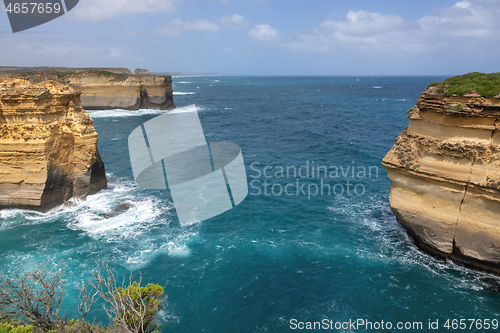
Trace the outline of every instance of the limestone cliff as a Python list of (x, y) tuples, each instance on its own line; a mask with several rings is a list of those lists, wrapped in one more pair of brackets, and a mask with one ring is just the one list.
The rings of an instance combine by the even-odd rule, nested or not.
[(81, 98), (82, 104), (86, 109), (110, 109), (117, 108), (135, 110), (145, 108), (166, 110), (176, 108), (173, 101), (172, 84), (172, 80), (170, 76), (156, 75), (139, 75), (137, 74), (117, 79), (115, 76), (103, 75), (105, 76), (71, 76), (67, 78), (69, 85), (82, 92)]
[(137, 68), (136, 70), (135, 68), (134, 74), (139, 75), (146, 75), (150, 74), (149, 70), (145, 69), (143, 69)]
[(97, 149), (97, 135), (91, 117), (82, 107), (80, 101), (80, 94), (70, 87), (54, 82), (43, 82), (32, 86), (28, 81), (8, 78), (0, 80), (0, 208), (11, 207), (22, 207), (45, 210), (62, 203), (72, 197), (84, 198), (88, 194), (95, 193), (107, 185), (103, 162)]
[[(81, 92), (81, 101), (84, 108), (90, 110), (117, 109), (137, 110), (142, 108), (146, 108), (166, 110), (175, 108), (172, 89), (172, 79), (170, 75), (134, 74), (126, 74), (104, 70), (91, 70), (85, 71), (63, 70), (45, 71), (6, 72), (3, 74), (13, 78), (24, 79), (34, 83), (50, 80), (62, 83), (68, 85)], [(140, 70), (143, 74), (147, 70)]]
[(399, 136), (383, 160), (391, 182), (389, 198), (391, 208), (400, 223), (407, 228), (414, 237), (416, 244), (433, 253), (470, 265), (499, 273), (500, 269), (500, 94), (493, 97), (483, 97), (476, 92), (467, 91), (461, 96), (455, 94), (450, 96), (442, 86), (431, 86), (418, 99), (416, 106), (408, 111), (409, 125)]

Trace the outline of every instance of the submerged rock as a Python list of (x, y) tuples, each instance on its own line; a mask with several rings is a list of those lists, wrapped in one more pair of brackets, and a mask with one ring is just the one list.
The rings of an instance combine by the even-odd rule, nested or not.
[(70, 87), (51, 81), (31, 84), (23, 79), (0, 79), (0, 208), (15, 207), (45, 210), (60, 204), (72, 197), (83, 198), (106, 187), (107, 182), (103, 163), (97, 149), (97, 134), (94, 128), (92, 117), (81, 107), (80, 94)]
[(473, 267), (500, 273), (500, 96), (484, 97), (473, 91), (465, 91), (462, 95), (446, 94), (448, 86), (431, 85), (419, 98), (416, 106), (408, 111), (409, 125), (399, 136), (383, 160), (391, 182), (389, 198), (391, 208), (397, 219), (414, 237), (415, 243), (422, 248), (436, 255), (446, 257)]

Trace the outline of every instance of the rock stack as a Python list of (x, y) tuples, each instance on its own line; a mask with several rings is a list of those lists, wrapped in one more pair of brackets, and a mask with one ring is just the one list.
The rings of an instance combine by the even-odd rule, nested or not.
[(462, 95), (446, 96), (442, 87), (432, 86), (427, 89), (418, 100), (416, 106), (408, 111), (409, 125), (399, 136), (383, 160), (391, 182), (389, 198), (391, 208), (397, 219), (414, 237), (416, 244), (430, 252), (474, 267), (500, 273), (500, 94), (493, 97), (483, 97), (475, 92), (467, 92)]
[(97, 135), (91, 117), (81, 106), (80, 94), (70, 87), (51, 81), (32, 85), (27, 81), (16, 79), (2, 79), (0, 83), (0, 208), (18, 207), (45, 210), (60, 204), (72, 197), (83, 198), (106, 187), (107, 183), (103, 163), (97, 149)]

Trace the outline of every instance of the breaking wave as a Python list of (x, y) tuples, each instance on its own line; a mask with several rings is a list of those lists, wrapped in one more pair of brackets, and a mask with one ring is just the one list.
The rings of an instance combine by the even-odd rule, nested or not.
[[(176, 257), (190, 256), (191, 252), (189, 245), (198, 236), (194, 228), (180, 228), (175, 213), (171, 199), (148, 193), (137, 187), (133, 182), (108, 175), (109, 188), (93, 195), (88, 196), (86, 200), (72, 199), (66, 204), (46, 212), (40, 212), (23, 209), (5, 209), (0, 211), (0, 231), (5, 232), (14, 228), (24, 228), (31, 226), (24, 236), (32, 240), (31, 247), (39, 248), (35, 257), (29, 252), (24, 255), (13, 249), (7, 256), (13, 264), (21, 260), (41, 258), (66, 258), (84, 254), (98, 261), (103, 260), (126, 267), (132, 261), (134, 269), (139, 269), (161, 255)], [(61, 251), (60, 244), (54, 243), (52, 237), (44, 237), (42, 229), (48, 228), (58, 224), (57, 238), (62, 237), (62, 243), (69, 242), (66, 251)]]
[(148, 115), (153, 115), (160, 114), (168, 112), (164, 110), (144, 109), (136, 110), (114, 109), (110, 110), (100, 110), (88, 111), (88, 112), (92, 118), (105, 118), (128, 117), (132, 117)]
[(190, 95), (195, 94), (194, 92), (173, 92), (173, 95)]

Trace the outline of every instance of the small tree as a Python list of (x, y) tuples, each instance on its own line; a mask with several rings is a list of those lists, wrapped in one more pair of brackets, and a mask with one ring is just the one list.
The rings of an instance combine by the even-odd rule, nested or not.
[(125, 332), (138, 333), (149, 333), (159, 329), (161, 326), (155, 323), (158, 311), (162, 309), (162, 303), (166, 298), (163, 287), (153, 284), (149, 284), (145, 287), (141, 287), (142, 278), (137, 282), (132, 281), (132, 273), (130, 273), (128, 285), (125, 282), (125, 277), (120, 285), (118, 284), (115, 273), (110, 267), (105, 263), (93, 271), (91, 278), (87, 287), (84, 283), (81, 289), (80, 297), (81, 301), (80, 312), (83, 320), (84, 319), (96, 301), (101, 297), (104, 301), (103, 307), (109, 318), (115, 322), (119, 329)]
[(118, 324), (125, 323), (128, 328), (134, 332), (149, 333), (158, 330), (161, 326), (155, 323), (156, 316), (159, 310), (163, 308), (162, 303), (164, 299), (164, 289), (160, 285), (154, 284), (149, 284), (145, 287), (141, 287), (139, 283), (134, 282), (126, 288), (119, 287), (114, 293), (122, 308), (115, 319)]
[[(0, 273), (0, 319), (18, 318), (30, 323), (45, 331), (50, 330), (60, 332), (101, 332), (100, 328), (85, 322), (86, 317), (95, 303), (102, 299), (104, 309), (113, 323), (112, 332), (143, 333), (151, 333), (161, 327), (155, 323), (157, 314), (162, 308), (162, 303), (166, 298), (163, 287), (153, 284), (141, 287), (141, 277), (137, 283), (132, 281), (133, 276), (131, 271), (127, 284), (124, 277), (122, 284), (118, 285), (115, 272), (106, 264), (99, 266), (92, 273), (88, 284), (83, 283), (80, 292), (80, 310), (81, 321), (74, 321), (66, 322), (59, 315), (64, 298), (64, 264), (55, 265), (45, 262), (25, 271), (20, 270), (9, 276)], [(4, 328), (10, 330), (10, 326)], [(27, 333), (23, 331), (18, 333)]]

